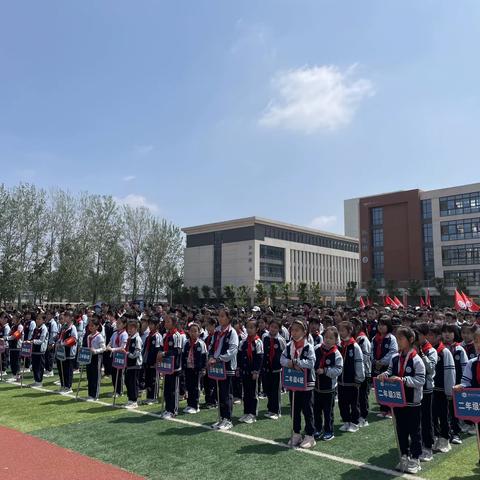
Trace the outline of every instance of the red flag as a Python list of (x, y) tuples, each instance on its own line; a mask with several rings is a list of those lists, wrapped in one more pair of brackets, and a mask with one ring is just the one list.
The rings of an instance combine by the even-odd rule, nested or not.
[(465, 293), (461, 292), (461, 294), (463, 298), (467, 309), (471, 312), (476, 312), (480, 311), (480, 306), (475, 303), (472, 298), (468, 297)]
[(364, 309), (366, 305), (365, 304), (362, 295), (360, 298), (359, 307), (362, 309)]
[(404, 308), (404, 306), (396, 296), (394, 296), (393, 302), (394, 302), (397, 308)]
[(425, 302), (423, 297), (421, 294), (420, 299), (420, 306), (421, 308), (425, 308), (426, 306), (426, 302)]
[(427, 291), (426, 302), (425, 302), (427, 307), (431, 308), (431, 299), (429, 289), (427, 289)]
[(457, 311), (466, 309), (466, 304), (464, 299), (463, 296), (459, 293), (457, 289), (455, 290), (454, 307)]
[(397, 309), (398, 307), (398, 306), (395, 301), (390, 298), (391, 297), (387, 295), (384, 299), (384, 306), (388, 306), (392, 308), (393, 309)]
[(369, 306), (373, 306), (373, 302), (371, 298), (369, 297), (367, 297), (367, 305)]

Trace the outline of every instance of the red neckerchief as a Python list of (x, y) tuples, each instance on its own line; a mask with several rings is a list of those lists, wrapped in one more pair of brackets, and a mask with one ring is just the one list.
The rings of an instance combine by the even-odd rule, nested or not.
[(424, 341), (424, 342), (421, 347), (422, 348), (422, 352), (426, 355), (431, 348), (433, 348), (431, 344), (427, 341)]
[(297, 341), (293, 340), (294, 344), (294, 359), (295, 359), (300, 356), (299, 355), (298, 351), (304, 348), (305, 344), (305, 338), (304, 338), (299, 341)]
[(117, 330), (117, 334), (115, 340), (115, 346), (118, 347), (120, 346), (121, 340), (121, 334), (126, 330), (124, 329), (120, 329), (122, 330)]
[(63, 341), (65, 337), (65, 334), (71, 330), (71, 326), (69, 326), (69, 327), (63, 330), (62, 331), (60, 335), (60, 340)]
[(214, 336), (209, 334), (205, 340), (205, 342), (207, 347), (207, 349), (210, 345), (213, 337)]
[(437, 354), (440, 355), (446, 347), (445, 346), (441, 340), (436, 348)]
[(347, 341), (342, 340), (341, 343), (341, 351), (343, 359), (345, 359), (348, 346), (352, 345), (352, 344), (356, 343), (355, 339), (353, 337), (349, 337), (351, 338)]
[(360, 331), (358, 335), (358, 337), (362, 336), (365, 337), (367, 336), (365, 332), (361, 331)]
[(275, 343), (275, 337), (269, 336), (270, 340), (269, 359), (269, 363), (271, 367), (273, 366), (273, 362), (275, 355), (275, 347), (274, 349)]
[(259, 336), (257, 335), (255, 335), (255, 337), (248, 336), (247, 339), (247, 357), (250, 363), (253, 361), (253, 345), (258, 339), (259, 341)]
[(219, 332), (217, 331), (215, 335), (214, 352), (214, 354), (217, 350), (220, 343), (220, 341), (230, 330), (230, 325), (229, 325), (224, 329), (223, 329)]
[(325, 366), (325, 362), (327, 357), (332, 353), (336, 351), (337, 351), (337, 346), (335, 345), (331, 347), (327, 351), (325, 344), (322, 344), (320, 349), (322, 353), (322, 356), (320, 360), (320, 364), (319, 367), (323, 369)]
[(33, 334), (33, 339), (36, 339), (40, 337), (41, 331), (41, 327), (36, 327)]
[(96, 334), (90, 334), (87, 338), (87, 343), (89, 348), (93, 347), (92, 346), (93, 341), (99, 334), (99, 332), (94, 333)]
[(380, 360), (382, 357), (382, 351), (383, 341), (386, 336), (387, 335), (383, 335), (378, 332), (377, 332), (374, 338), (376, 342), (375, 357), (376, 360)]
[[(399, 357), (399, 362), (398, 375), (399, 377), (403, 377), (405, 373), (405, 369), (407, 364), (410, 359), (410, 358), (414, 358), (416, 356), (416, 352), (415, 349), (411, 349), (406, 355), (400, 354)], [(403, 358), (403, 363), (402, 361)]]
[(175, 328), (173, 328), (165, 334), (164, 343), (164, 352), (168, 352), (169, 347), (168, 343), (169, 339), (173, 337), (174, 334), (178, 332), (179, 331)]
[(453, 355), (455, 353), (456, 347), (460, 345), (460, 343), (456, 342), (452, 342), (451, 344), (447, 345), (448, 348), (452, 354)]
[(129, 352), (130, 345), (131, 343), (131, 339), (134, 337), (128, 337), (125, 348), (126, 353), (127, 352)]

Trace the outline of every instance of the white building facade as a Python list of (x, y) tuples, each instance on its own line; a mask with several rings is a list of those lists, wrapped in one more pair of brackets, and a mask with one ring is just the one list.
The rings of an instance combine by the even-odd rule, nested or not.
[(348, 281), (360, 282), (358, 243), (357, 239), (256, 217), (250, 217), (242, 219), (184, 228), (183, 232), (187, 235), (184, 259), (185, 286), (201, 288), (205, 285), (217, 290), (229, 285), (239, 286), (244, 285), (253, 290), (256, 284), (289, 283), (294, 292), (301, 282), (309, 285), (318, 283), (323, 294), (344, 295)]

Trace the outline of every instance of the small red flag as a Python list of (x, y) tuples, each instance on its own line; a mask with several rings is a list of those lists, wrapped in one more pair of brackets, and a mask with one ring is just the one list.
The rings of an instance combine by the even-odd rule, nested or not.
[(457, 311), (466, 309), (466, 305), (465, 301), (463, 297), (458, 291), (456, 288), (455, 292), (454, 303), (454, 307)]
[(359, 307), (362, 309), (364, 309), (366, 305), (365, 304), (362, 295), (360, 298)]

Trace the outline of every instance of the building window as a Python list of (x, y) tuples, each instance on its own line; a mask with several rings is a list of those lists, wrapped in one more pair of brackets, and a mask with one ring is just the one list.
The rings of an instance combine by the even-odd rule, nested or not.
[(443, 241), (462, 240), (480, 238), (480, 218), (473, 218), (471, 219), (466, 219), (453, 221), (441, 222), (441, 240)]
[(445, 284), (452, 287), (456, 286), (459, 279), (463, 279), (468, 287), (475, 286), (480, 286), (480, 270), (455, 271), (453, 270), (451, 271), (444, 271), (444, 276)]
[(377, 251), (373, 252), (373, 269), (375, 272), (379, 272), (379, 271), (383, 272), (384, 266), (384, 255), (383, 251)]
[(465, 244), (461, 245), (448, 246), (442, 247), (442, 263), (444, 266), (465, 265), (476, 265), (480, 264), (480, 244)]
[(383, 248), (384, 245), (383, 230), (382, 228), (374, 228), (372, 232), (372, 245), (374, 249), (377, 248)]
[(432, 228), (432, 224), (430, 223), (426, 223), (424, 224), (423, 225), (423, 242), (424, 244), (433, 243), (433, 237)]
[(431, 219), (432, 217), (432, 204), (430, 199), (426, 199), (428, 200), (422, 200), (421, 203), (422, 219), (424, 220)]
[(377, 226), (383, 225), (383, 208), (381, 207), (376, 207), (371, 209), (371, 215), (372, 225)]
[(284, 265), (273, 265), (265, 263), (260, 263), (260, 275), (261, 279), (275, 279), (279, 281), (284, 281)]
[(480, 212), (480, 192), (471, 192), (473, 193), (468, 193), (445, 197), (441, 197), (439, 200), (440, 208), (440, 216), (446, 216), (468, 214)]

